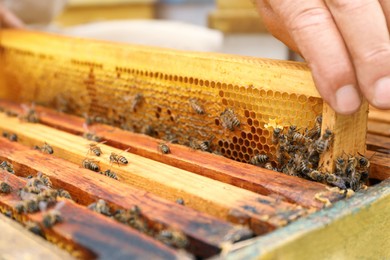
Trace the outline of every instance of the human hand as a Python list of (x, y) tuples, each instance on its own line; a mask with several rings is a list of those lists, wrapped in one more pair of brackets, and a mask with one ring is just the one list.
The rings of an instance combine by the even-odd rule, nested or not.
[(11, 12), (6, 8), (2, 5), (0, 3), (0, 28), (4, 27), (9, 28), (23, 28), (24, 26), (23, 22)]
[(299, 53), (304, 57), (312, 71), (315, 83), (320, 94), (328, 104), (340, 114), (351, 114), (359, 108), (361, 103), (361, 93), (375, 107), (383, 109), (390, 109), (390, 38), (389, 34), (390, 24), (390, 0), (255, 0), (265, 23), (271, 33), (291, 48)]

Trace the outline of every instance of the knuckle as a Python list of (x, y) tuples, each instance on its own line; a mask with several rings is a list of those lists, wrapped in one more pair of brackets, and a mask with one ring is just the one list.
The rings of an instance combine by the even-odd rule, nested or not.
[(385, 60), (390, 60), (390, 45), (388, 44), (384, 44), (373, 47), (372, 47), (368, 50), (360, 52), (362, 53), (357, 53), (356, 58), (357, 63), (374, 64), (382, 63), (384, 59)]
[(286, 20), (288, 21), (287, 27), (288, 26), (292, 32), (297, 31), (308, 30), (312, 29), (318, 31), (318, 25), (333, 23), (333, 20), (331, 15), (326, 8), (318, 7), (311, 7), (313, 8), (308, 8), (300, 10), (297, 12), (291, 15), (290, 19)]
[(369, 0), (371, 1), (363, 0), (352, 0), (354, 1), (348, 0), (326, 0), (327, 5), (332, 9), (336, 9), (340, 11), (341, 12), (348, 12), (365, 9), (367, 5), (372, 3), (375, 1)]

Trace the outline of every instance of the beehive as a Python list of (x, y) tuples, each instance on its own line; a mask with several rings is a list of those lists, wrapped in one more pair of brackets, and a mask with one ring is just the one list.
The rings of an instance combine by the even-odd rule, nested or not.
[[(389, 183), (390, 169), (388, 157), (389, 141), (384, 137), (370, 135), (367, 141), (370, 147), (371, 171), (367, 190), (359, 191), (351, 199), (346, 199), (347, 193), (325, 185), (195, 150), (176, 144), (170, 144), (171, 154), (162, 154), (157, 148), (163, 140), (122, 130), (114, 125), (141, 131), (143, 125), (152, 125), (157, 131), (158, 138), (165, 138), (166, 132), (177, 134), (182, 144), (190, 138), (208, 139), (214, 134), (213, 147), (233, 159), (235, 152), (243, 162), (250, 147), (255, 152), (265, 151), (271, 154), (274, 150), (270, 142), (270, 130), (264, 124), (297, 125), (303, 129), (310, 126), (318, 114), (324, 114), (323, 129), (330, 128), (335, 132), (335, 145), (328, 154), (329, 158), (340, 153), (355, 153), (364, 145), (366, 106), (354, 117), (341, 117), (335, 114), (318, 96), (306, 66), (302, 64), (211, 54), (190, 53), (65, 38), (30, 32), (1, 31), (0, 97), (0, 132), (0, 160), (12, 163), (15, 175), (0, 168), (0, 181), (12, 186), (11, 193), (0, 193), (0, 211), (23, 223), (28, 220), (40, 225), (47, 240), (83, 259), (108, 258), (186, 259), (189, 253), (203, 259), (218, 254), (223, 258), (259, 258), (266, 259), (278, 257), (318, 258), (347, 256), (357, 258), (389, 257), (388, 246)], [(50, 177), (54, 189), (67, 189), (75, 201), (66, 200), (58, 210), (65, 219), (51, 228), (44, 227), (42, 220), (46, 211), (18, 213), (15, 208), (22, 199), (18, 190), (29, 182), (25, 177), (34, 176), (40, 171)], [(40, 255), (55, 256), (58, 250), (46, 247), (46, 241), (40, 240), (38, 245), (25, 231), (11, 232), (15, 227), (0, 219), (8, 234), (1, 238), (0, 255), (18, 255), (23, 247), (25, 255), (38, 259)], [(141, 208), (142, 218), (148, 222), (153, 232), (148, 234), (90, 211), (85, 207), (98, 199), (105, 199), (113, 209), (128, 209), (136, 205)], [(98, 117), (106, 124), (94, 123), (88, 127), (107, 142), (101, 146), (103, 154), (99, 157), (88, 154), (89, 141), (80, 136), (86, 131), (84, 113)], [(177, 230), (188, 238), (187, 253), (160, 242), (152, 233), (167, 228)], [(233, 132), (221, 126), (221, 112), (228, 108), (233, 109), (242, 125)], [(102, 171), (109, 169), (117, 173), (119, 181), (81, 167), (82, 161), (92, 157), (100, 166)], [(39, 123), (23, 122), (28, 102), (35, 102)], [(109, 157), (111, 152), (119, 153), (128, 159), (128, 165), (110, 164)], [(195, 99), (204, 107), (206, 114), (196, 114), (189, 105), (189, 99)], [(42, 146), (46, 141), (52, 146), (55, 154), (46, 154), (31, 147)], [(133, 111), (131, 107), (134, 96), (139, 93), (143, 95), (145, 101)], [(279, 113), (276, 107), (288, 106), (294, 107), (295, 112), (284, 111)], [(18, 143), (6, 139), (10, 134), (17, 134)], [(178, 198), (185, 202), (185, 206), (175, 203)], [(58, 112), (49, 107), (53, 107), (70, 114)], [(256, 149), (251, 147), (252, 140), (256, 143)], [(239, 151), (246, 150), (240, 158)], [(18, 241), (25, 243), (22, 248)], [(231, 147), (231, 143), (241, 145)]]
[[(225, 156), (243, 162), (248, 162), (253, 155), (266, 152), (273, 159), (276, 149), (271, 140), (272, 130), (268, 125), (278, 125), (282, 126), (297, 125), (299, 129), (312, 128), (316, 117), (324, 112), (323, 129), (331, 129), (335, 132), (336, 155), (331, 152), (324, 166), (332, 169), (333, 157), (345, 153), (349, 154), (364, 153), (367, 115), (367, 104), (362, 106), (359, 113), (350, 117), (338, 117), (322, 100), (316, 90), (306, 65), (298, 63), (207, 53), (193, 53), (139, 46), (122, 45), (27, 32), (3, 31), (1, 43), (2, 77), (0, 97), (21, 102), (31, 102), (57, 108), (76, 115), (100, 116), (113, 125), (123, 127), (139, 132), (146, 126), (152, 126), (159, 138), (163, 138), (173, 132), (182, 144), (187, 144), (192, 139), (205, 141), (213, 138), (213, 147)], [(242, 125), (234, 131), (230, 131), (222, 126), (221, 113), (227, 108), (232, 109)], [(194, 112), (189, 103), (192, 98), (204, 108), (205, 113), (201, 115)], [(144, 98), (135, 111), (131, 111), (131, 104), (136, 94), (142, 94)]]

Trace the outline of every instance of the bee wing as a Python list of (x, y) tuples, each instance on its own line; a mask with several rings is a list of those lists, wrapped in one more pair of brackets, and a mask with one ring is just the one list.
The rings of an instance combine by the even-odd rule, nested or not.
[(43, 212), (47, 210), (48, 204), (48, 203), (44, 201), (40, 201), (38, 205), (40, 211)]
[(60, 200), (62, 201), (57, 202), (54, 208), (54, 210), (59, 210), (65, 206), (65, 200)]

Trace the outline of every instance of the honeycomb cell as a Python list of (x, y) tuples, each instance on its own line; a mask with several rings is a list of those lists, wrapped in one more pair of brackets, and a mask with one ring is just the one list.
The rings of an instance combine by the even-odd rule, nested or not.
[(253, 155), (254, 154), (254, 150), (253, 149), (249, 147), (247, 150), (247, 152), (249, 155)]
[(158, 120), (160, 117), (160, 113), (156, 112), (155, 115)]
[(234, 106), (234, 101), (232, 100), (228, 100), (228, 105), (230, 106)]
[(228, 101), (224, 98), (222, 100), (222, 104), (226, 106), (228, 105)]
[(227, 88), (227, 84), (226, 83), (222, 83), (221, 87), (224, 91), (229, 90)]
[(247, 154), (244, 155), (244, 160), (247, 161), (251, 160), (250, 159), (250, 156)]
[(215, 123), (218, 127), (220, 124), (220, 122), (218, 118), (215, 119)]
[(257, 135), (262, 136), (263, 132), (264, 131), (260, 128), (257, 128), (256, 133), (257, 131)]
[(241, 93), (245, 93), (249, 95), (251, 94), (252, 90), (251, 88), (240, 87), (239, 92)]
[(244, 140), (244, 144), (247, 148), (250, 144), (249, 140)]
[(270, 150), (270, 149), (268, 145), (264, 145), (263, 148), (264, 151), (268, 154)]
[(264, 100), (267, 96), (267, 92), (265, 90), (261, 89), (260, 91), (260, 95)]
[(189, 79), (189, 84), (193, 84), (194, 82), (194, 80), (191, 76)]
[(226, 154), (226, 152), (225, 148), (221, 148), (221, 152), (222, 154)]
[(256, 113), (253, 111), (250, 112), (250, 117), (254, 119), (256, 118)]
[(219, 92), (219, 96), (222, 97), (224, 97), (224, 91), (220, 90)]
[(223, 147), (223, 143), (224, 144), (222, 140), (219, 140), (218, 142), (218, 146), (221, 147)]
[(241, 146), (241, 150), (243, 153), (247, 153), (247, 147), (243, 146)]
[(253, 136), (254, 141), (257, 143), (259, 142), (260, 138), (257, 134)]
[(173, 78), (174, 81), (178, 81), (178, 76), (176, 74)]
[(239, 86), (235, 85), (234, 87), (234, 91), (237, 93), (241, 92), (240, 91), (240, 90)]
[(170, 121), (174, 122), (174, 117), (172, 116), (170, 116)]
[(270, 137), (270, 131), (266, 130), (263, 130), (263, 136), (268, 137)]
[(267, 97), (269, 98), (273, 98), (274, 96), (274, 91), (270, 90), (268, 90), (267, 93)]
[(233, 150), (235, 149), (235, 145), (232, 143), (230, 143), (229, 147), (232, 151)]
[(258, 120), (254, 120), (253, 123), (253, 124), (256, 128), (260, 126), (260, 124)]
[(222, 85), (219, 81), (218, 83), (217, 81), (216, 86), (218, 89), (221, 89)]
[(298, 102), (302, 104), (306, 104), (307, 100), (307, 96), (303, 95), (299, 95), (298, 100)]
[(251, 140), (250, 145), (252, 148), (256, 148), (257, 145), (256, 142), (252, 141)]
[(238, 101), (238, 100), (235, 100), (234, 103), (235, 107), (241, 107), (240, 104), (241, 106), (241, 102)]
[(239, 151), (241, 148), (241, 146), (237, 144), (235, 145), (234, 146), (235, 150)]
[(249, 118), (248, 117), (247, 122), (251, 127), (252, 123), (253, 123), (251, 118)]
[(183, 82), (183, 77), (181, 76), (179, 76), (179, 80), (178, 78), (179, 82)]
[[(162, 108), (161, 107), (157, 107), (157, 112), (160, 113), (162, 112)], [(170, 114), (170, 111), (169, 112)]]
[(233, 151), (232, 156), (233, 154), (233, 157), (237, 158), (238, 156), (238, 155), (237, 151)]
[(251, 127), (251, 132), (252, 134), (256, 134), (256, 127), (252, 126)]
[(241, 152), (239, 152), (238, 155), (239, 158), (242, 159), (244, 158), (244, 154)]
[(260, 139), (260, 143), (262, 144), (266, 144), (266, 138), (263, 136), (261, 136)]
[(238, 144), (239, 142), (239, 145), (243, 145), (244, 143), (244, 139), (243, 138), (239, 138), (238, 142), (239, 140)]
[(226, 154), (230, 157), (232, 153), (231, 150), (227, 150), (226, 153)]
[(276, 147), (272, 146), (270, 149), (270, 151), (272, 154), (276, 154)]
[(223, 144), (224, 148), (228, 149), (229, 147), (229, 143), (228, 142), (224, 142), (224, 146)]
[(282, 94), (282, 98), (283, 100), (287, 100), (290, 99), (290, 95), (288, 93), (284, 92)]
[(248, 138), (247, 137), (247, 135), (244, 131), (242, 132), (241, 133), (241, 137), (244, 139)]
[(292, 102), (296, 102), (297, 100), (297, 95), (296, 94), (292, 94), (290, 95), (290, 99)]
[(232, 140), (234, 144), (237, 144), (238, 142), (238, 138), (235, 136), (233, 136)]
[(250, 112), (247, 110), (245, 110), (244, 113), (245, 117), (249, 117), (250, 116)]
[(272, 144), (272, 139), (267, 139), (267, 143), (268, 145), (272, 145), (273, 143)]
[(207, 87), (211, 86), (210, 85), (210, 81), (206, 80), (205, 79), (204, 85)]
[(204, 81), (202, 80), (203, 79), (199, 80), (199, 85), (202, 86), (204, 85)]
[(248, 140), (252, 140), (253, 139), (253, 135), (251, 133), (247, 133), (247, 138)]
[(225, 93), (225, 97), (228, 98), (232, 97), (231, 96), (231, 93), (226, 91)]

